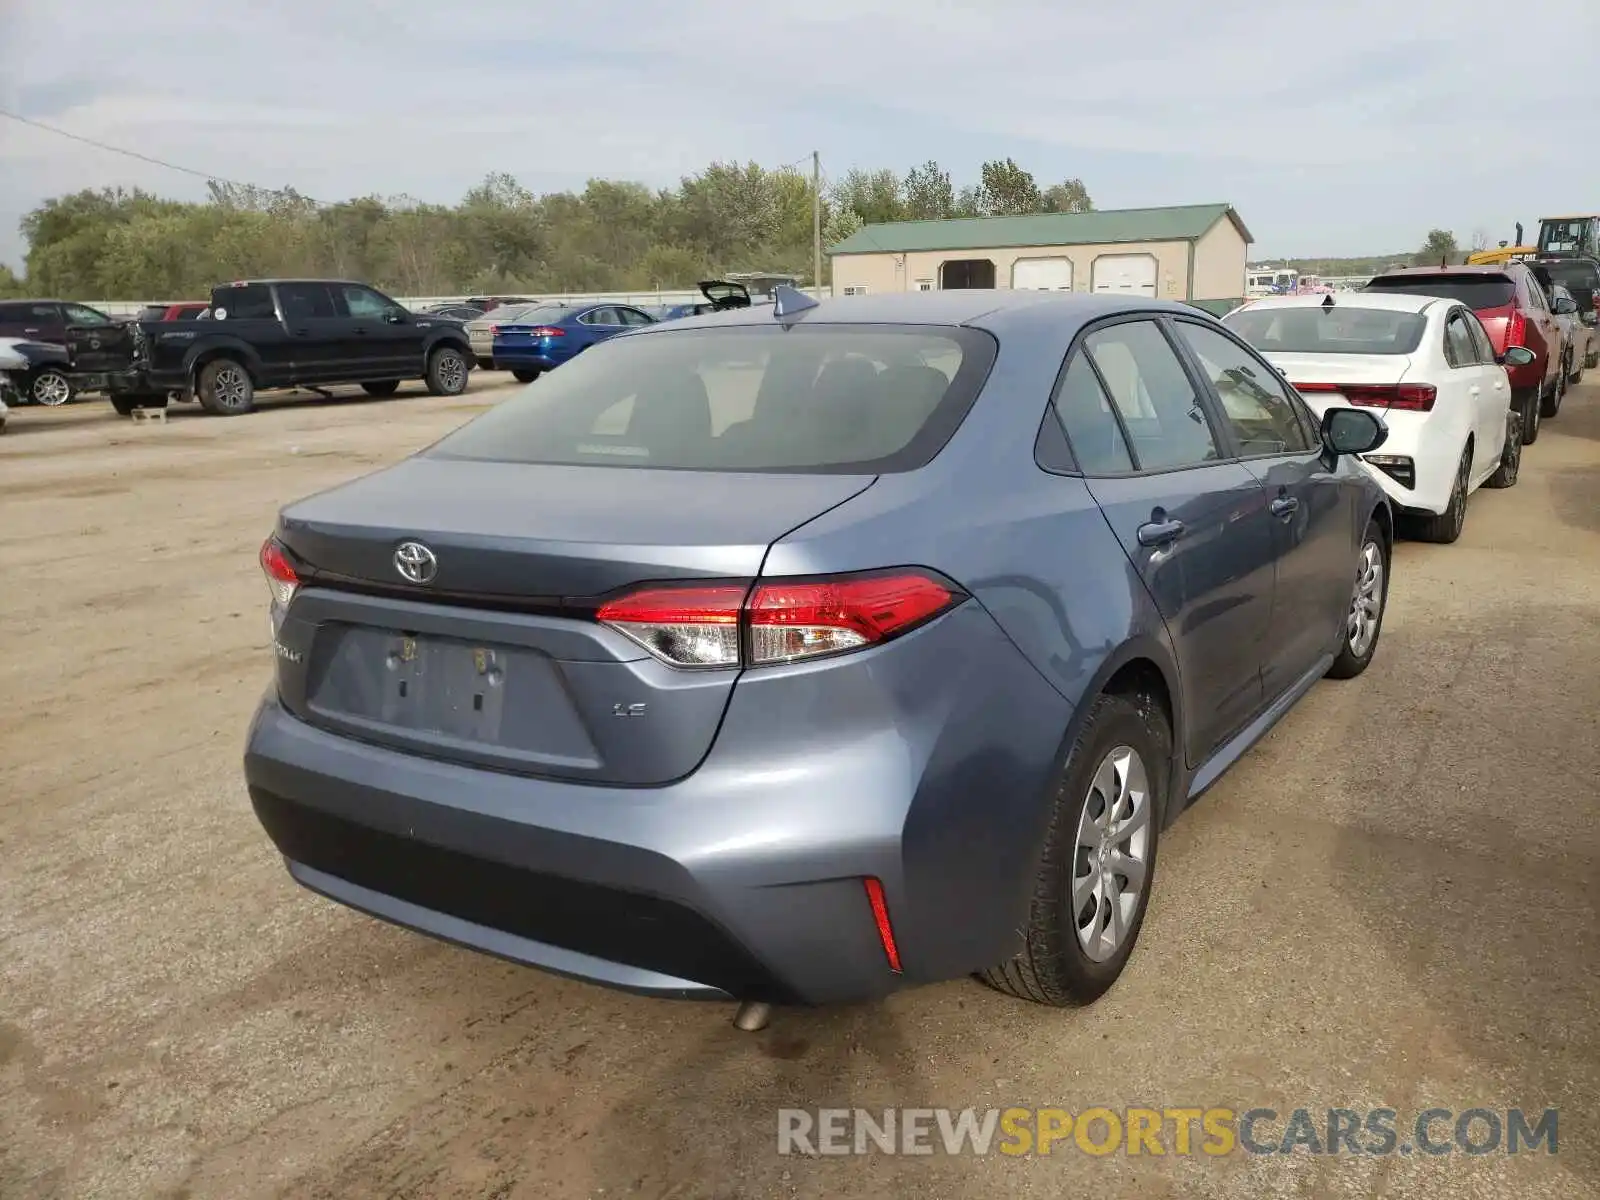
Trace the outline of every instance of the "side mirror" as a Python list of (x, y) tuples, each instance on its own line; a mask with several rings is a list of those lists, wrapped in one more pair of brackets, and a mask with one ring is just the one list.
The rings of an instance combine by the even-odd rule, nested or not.
[(1354, 408), (1333, 407), (1326, 410), (1321, 421), (1320, 434), (1325, 449), (1334, 456), (1369, 453), (1382, 446), (1387, 439), (1388, 430), (1381, 420), (1372, 413)]
[(1597, 311), (1592, 309), (1582, 314), (1581, 319), (1583, 323), (1592, 326), (1596, 325), (1597, 321)]
[(1496, 359), (1500, 365), (1511, 367), (1520, 367), (1530, 365), (1536, 361), (1536, 354), (1525, 346), (1511, 346)]
[(396, 324), (405, 323), (410, 315), (405, 310), (398, 308), (392, 308), (385, 314), (385, 318), (389, 323)]
[(1577, 306), (1574, 300), (1563, 297), (1556, 300), (1554, 306), (1554, 312), (1559, 315), (1571, 315), (1577, 311)]

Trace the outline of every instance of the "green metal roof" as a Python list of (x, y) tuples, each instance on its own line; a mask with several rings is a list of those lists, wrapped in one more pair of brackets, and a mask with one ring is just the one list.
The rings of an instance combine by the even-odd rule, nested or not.
[(1254, 241), (1231, 205), (1213, 204), (1101, 211), (1067, 214), (1053, 213), (868, 224), (829, 250), (829, 255), (951, 250), (972, 250), (1024, 246), (1059, 246), (1188, 240), (1199, 238), (1225, 216), (1232, 221), (1247, 243)]

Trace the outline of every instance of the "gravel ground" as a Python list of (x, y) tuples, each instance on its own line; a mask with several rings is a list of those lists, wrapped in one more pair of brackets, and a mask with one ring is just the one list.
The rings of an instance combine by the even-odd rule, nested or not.
[[(1476, 494), (1457, 546), (1400, 545), (1386, 632), (1374, 668), (1354, 684), (1321, 686), (1169, 833), (1139, 953), (1119, 986), (1092, 1010), (1048, 1012), (959, 980), (860, 1008), (779, 1015), (760, 1035), (734, 1031), (728, 1006), (642, 1000), (522, 969), (380, 924), (295, 888), (249, 810), (239, 764), (244, 727), (270, 672), (266, 596), (254, 555), (280, 504), (405, 456), (509, 392), (491, 376), (462, 398), (272, 402), (243, 420), (178, 413), (164, 424), (133, 425), (100, 403), (17, 411), (0, 445), (0, 949), (0, 1196), (36, 1197), (226, 1196), (605, 1197), (1162, 1196), (1600, 1197), (1600, 1020), (1600, 888), (1600, 388), (1578, 388), (1526, 456), (1517, 488)], [(1376, 1157), (1108, 1155), (810, 1158), (776, 1154), (780, 1106), (1217, 1106), (1561, 1109), (1559, 1153)]]

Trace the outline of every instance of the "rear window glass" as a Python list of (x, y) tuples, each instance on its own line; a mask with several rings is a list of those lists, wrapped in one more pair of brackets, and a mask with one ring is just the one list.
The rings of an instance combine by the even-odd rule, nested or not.
[(276, 313), (270, 287), (264, 284), (249, 284), (215, 289), (213, 296), (214, 303), (213, 316), (217, 319), (276, 319)]
[(1540, 264), (1547, 271), (1554, 281), (1567, 287), (1579, 301), (1580, 305), (1587, 306), (1595, 289), (1600, 286), (1600, 270), (1593, 262), (1571, 261), (1561, 262), (1553, 261)]
[(1365, 290), (1436, 296), (1455, 300), (1477, 310), (1501, 307), (1512, 304), (1515, 298), (1515, 284), (1508, 276), (1488, 274), (1440, 274), (1423, 276), (1390, 276), (1373, 279)]
[(1409, 354), (1419, 346), (1427, 321), (1419, 314), (1341, 304), (1329, 307), (1266, 308), (1237, 310), (1224, 318), (1224, 324), (1260, 351), (1291, 353)]
[(595, 347), (438, 443), (427, 453), (445, 457), (530, 463), (718, 471), (883, 472), (914, 469), (932, 459), (959, 425), (991, 366), (997, 348), (991, 337), (973, 329), (926, 326), (804, 325), (792, 327), (729, 326), (624, 336)]
[(542, 305), (514, 307), (503, 307), (488, 314), (491, 319), (502, 325), (509, 323), (525, 324), (556, 323), (569, 317), (575, 310), (572, 306)]

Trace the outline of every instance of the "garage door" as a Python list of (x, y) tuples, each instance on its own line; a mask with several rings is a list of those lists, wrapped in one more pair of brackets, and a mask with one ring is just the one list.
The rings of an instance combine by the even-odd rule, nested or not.
[(1052, 257), (1048, 258), (1026, 258), (1017, 260), (1013, 265), (1012, 278), (1012, 289), (1031, 290), (1058, 290), (1071, 291), (1073, 286), (1073, 264), (1069, 259)]
[(1156, 297), (1157, 261), (1153, 255), (1143, 254), (1102, 255), (1094, 261), (1092, 275), (1092, 290), (1097, 293), (1106, 293), (1129, 296)]

